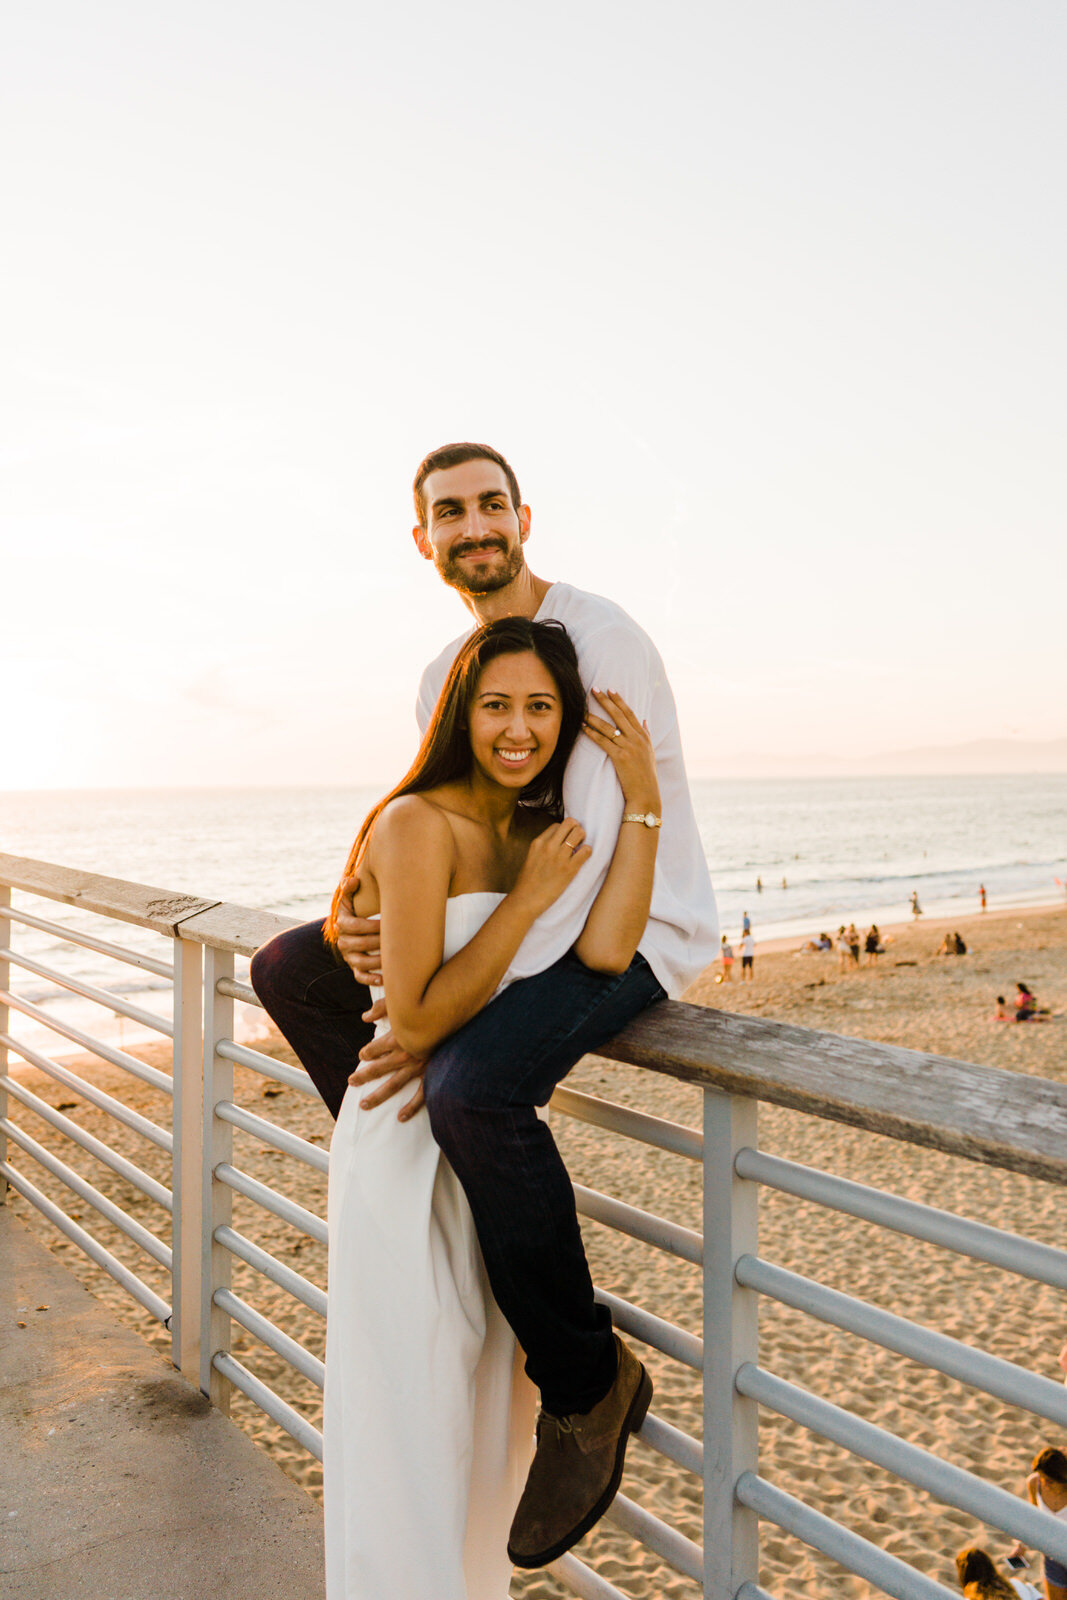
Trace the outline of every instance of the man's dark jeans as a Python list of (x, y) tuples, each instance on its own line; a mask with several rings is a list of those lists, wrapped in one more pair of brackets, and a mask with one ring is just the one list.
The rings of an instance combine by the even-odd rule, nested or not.
[[(569, 1179), (550, 1132), (535, 1112), (580, 1057), (604, 1044), (664, 992), (644, 958), (637, 955), (624, 975), (595, 974), (570, 952), (545, 972), (516, 982), (436, 1049), (426, 1066), (425, 1093), (433, 1133), (467, 1193), (493, 1292), (526, 1355), (526, 1371), (540, 1390), (543, 1407), (558, 1416), (589, 1409), (603, 1397), (614, 1379), (615, 1353), (609, 1312), (595, 1303)], [(252, 985), (263, 1004), (299, 1057), (335, 1118), (359, 1051), (374, 1030), (360, 1018), (370, 996), (323, 944), (321, 922), (287, 930), (258, 951), (252, 961)]]

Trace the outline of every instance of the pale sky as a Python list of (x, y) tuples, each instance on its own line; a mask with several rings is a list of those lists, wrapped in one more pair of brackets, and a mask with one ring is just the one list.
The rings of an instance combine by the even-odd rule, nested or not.
[(35, 0), (8, 15), (2, 64), (4, 297), (0, 787), (394, 781), (412, 753), (418, 673), (467, 615), (411, 545), (410, 477), (426, 450), (456, 437), (489, 440), (511, 458), (533, 512), (530, 566), (620, 600), (661, 645), (675, 687), (693, 776), (713, 776), (744, 752), (846, 756), (989, 737), (1067, 736), (1065, 510), (1067, 14), (1058, 0), (815, 0), (405, 4), (192, 0), (165, 8), (130, 0)]

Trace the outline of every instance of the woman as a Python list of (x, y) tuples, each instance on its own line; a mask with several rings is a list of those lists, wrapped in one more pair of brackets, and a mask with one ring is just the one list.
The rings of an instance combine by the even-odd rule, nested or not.
[(849, 938), (844, 925), (840, 925), (837, 935), (836, 944), (838, 955), (838, 972), (844, 972), (849, 965), (851, 954)]
[[(1031, 1473), (1026, 1482), (1027, 1495), (1031, 1503), (1067, 1523), (1067, 1454), (1057, 1447), (1046, 1447), (1040, 1451), (1033, 1461)], [(1048, 1600), (1067, 1600), (1067, 1567), (1046, 1554), (1044, 1558), (1045, 1593)], [(1013, 1557), (1025, 1555), (1026, 1547), (1018, 1540), (1010, 1553)]]
[(847, 936), (851, 966), (858, 969), (860, 965), (860, 935), (853, 921), (848, 928)]
[[(354, 1090), (345, 1096), (330, 1148), (330, 1267), (324, 1419), (327, 1600), (379, 1600), (382, 1596), (432, 1595), (435, 1600), (505, 1600), (511, 1582), (506, 1537), (531, 1455), (536, 1393), (521, 1371), (513, 1336), (489, 1292), (466, 1197), (434, 1141), (425, 1115), (401, 1123), (388, 1103), (369, 1109)], [(560, 625), (510, 617), (476, 631), (456, 657), (414, 765), (405, 779), (371, 812), (356, 838), (343, 878), (358, 874), (357, 912), (382, 916), (381, 962), (391, 1030), (405, 1049), (422, 1057), (493, 999), (528, 929), (580, 871), (591, 853), (578, 823), (562, 816), (562, 777), (574, 741), (584, 731), (614, 762), (628, 810), (660, 805), (651, 740), (617, 695), (594, 691), (605, 718), (589, 712), (572, 644)], [(657, 831), (622, 827), (608, 874), (574, 950), (591, 967), (632, 957), (648, 917)]]
[(1050, 1014), (1048, 1008), (1038, 1006), (1036, 995), (1026, 983), (1020, 981), (1016, 983), (1017, 993), (1014, 1000), (1015, 1010), (1015, 1021), (1022, 1022), (1033, 1018), (1042, 1019)]
[(978, 1547), (967, 1547), (956, 1555), (956, 1565), (959, 1584), (966, 1600), (1019, 1600), (1020, 1591), (1025, 1593), (1028, 1585), (1017, 1586), (998, 1572), (993, 1561), (986, 1551)]

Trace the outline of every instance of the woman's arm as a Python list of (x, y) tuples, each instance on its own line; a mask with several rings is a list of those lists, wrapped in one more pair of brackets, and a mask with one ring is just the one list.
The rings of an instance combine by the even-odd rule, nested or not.
[[(1036, 1507), (1038, 1502), (1037, 1497), (1039, 1478), (1037, 1474), (1033, 1473), (1026, 1479), (1026, 1490), (1029, 1501)], [(1028, 1548), (1021, 1540), (1017, 1540), (1008, 1553), (1011, 1556), (1024, 1556)]]
[[(628, 969), (648, 921), (660, 828), (623, 821), (608, 872), (574, 948), (580, 960), (592, 970), (620, 974)], [(612, 721), (607, 722), (589, 712), (584, 731), (612, 760), (624, 796), (623, 814), (660, 814), (661, 806), (653, 748), (647, 724), (640, 723), (618, 693), (593, 690), (593, 694)]]
[(398, 1043), (412, 1056), (423, 1057), (489, 1002), (533, 921), (557, 898), (591, 854), (580, 825), (572, 819), (550, 826), (534, 839), (517, 882), (466, 946), (442, 965), (446, 903), (456, 856), (451, 827), (436, 806), (418, 796), (404, 796), (391, 803), (377, 820), (373, 841), (373, 859), (367, 862), (379, 889), (381, 916), (381, 963), (391, 1029)]

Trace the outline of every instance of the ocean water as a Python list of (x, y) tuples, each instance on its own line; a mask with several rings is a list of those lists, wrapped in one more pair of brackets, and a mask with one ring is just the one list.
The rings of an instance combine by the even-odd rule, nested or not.
[[(735, 935), (747, 910), (758, 940), (835, 928), (843, 921), (890, 923), (906, 919), (913, 889), (927, 915), (962, 916), (978, 910), (978, 885), (985, 884), (990, 906), (1062, 902), (1067, 884), (1067, 774), (1022, 776), (724, 780), (693, 783), (694, 806), (725, 930)], [(169, 790), (0, 793), (0, 850), (183, 892), (265, 908), (306, 920), (323, 914), (357, 826), (378, 795), (377, 789), (293, 788), (251, 790)], [(164, 1012), (168, 996), (161, 979), (33, 930), (20, 929), (13, 947), (84, 982), (128, 995), (146, 1009)], [(144, 1033), (128, 1020), (111, 1019), (101, 1028), (101, 1011), (75, 995), (61, 995), (45, 980), (23, 972), (17, 992), (102, 1037), (129, 1044)], [(166, 942), (151, 933), (64, 908), (63, 920), (113, 942), (166, 957)], [(21, 1018), (14, 1032), (40, 1049), (49, 1037), (44, 1027)], [(26, 908), (48, 918), (47, 904), (16, 895)], [(257, 1013), (241, 1018), (245, 1037), (255, 1032)], [(51, 1040), (53, 1054), (75, 1049)]]

